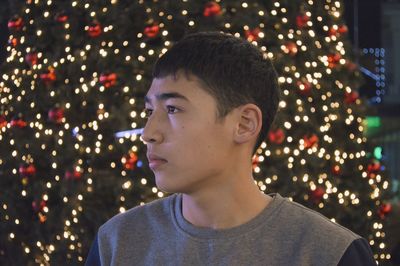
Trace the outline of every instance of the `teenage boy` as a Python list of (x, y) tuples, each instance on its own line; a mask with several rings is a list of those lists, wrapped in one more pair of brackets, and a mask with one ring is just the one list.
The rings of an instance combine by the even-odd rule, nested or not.
[(252, 154), (265, 138), (277, 112), (280, 96), (276, 73), (271, 62), (254, 46), (245, 40), (226, 34), (214, 32), (204, 32), (186, 36), (161, 57), (155, 64), (152, 84), (145, 98), (148, 119), (142, 137), (147, 146), (147, 156), (158, 188), (172, 195), (117, 215), (101, 226), (87, 259), (86, 265), (302, 265), (376, 265), (367, 241), (349, 230), (331, 221), (322, 215), (299, 204), (292, 202), (276, 193), (267, 195), (260, 192), (252, 177)]

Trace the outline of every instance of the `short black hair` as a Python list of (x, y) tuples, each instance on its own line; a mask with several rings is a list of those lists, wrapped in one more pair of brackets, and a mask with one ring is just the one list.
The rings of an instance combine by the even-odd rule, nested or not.
[(278, 83), (278, 77), (272, 63), (263, 53), (260, 49), (246, 40), (221, 32), (199, 32), (186, 35), (156, 61), (152, 74), (154, 78), (163, 78), (170, 75), (176, 76), (179, 71), (184, 71), (187, 76), (191, 74), (197, 77), (206, 86), (201, 86), (217, 100), (218, 118), (224, 118), (229, 112), (235, 108), (248, 103), (252, 103), (258, 106), (262, 113), (262, 127), (254, 148), (255, 151), (264, 140), (276, 116), (280, 99), (280, 91)]

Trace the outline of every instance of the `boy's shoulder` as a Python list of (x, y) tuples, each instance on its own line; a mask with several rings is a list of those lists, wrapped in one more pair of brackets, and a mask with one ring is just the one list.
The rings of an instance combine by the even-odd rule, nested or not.
[(160, 221), (164, 220), (168, 217), (170, 210), (171, 206), (171, 202), (177, 195), (171, 195), (164, 198), (155, 200), (145, 204), (131, 208), (125, 212), (117, 214), (111, 218), (105, 223), (100, 227), (100, 231), (107, 232), (113, 232), (113, 231), (125, 228), (132, 228), (132, 226), (140, 226), (152, 221)]
[(298, 236), (305, 241), (314, 242), (317, 237), (318, 241), (316, 243), (320, 244), (325, 243), (328, 245), (335, 245), (340, 243), (345, 246), (350, 244), (354, 240), (361, 238), (360, 236), (348, 229), (335, 222), (318, 212), (304, 206), (298, 203), (285, 198), (278, 214), (277, 223), (280, 219), (282, 229), (290, 233), (292, 237)]
[(287, 256), (300, 259), (308, 265), (315, 265), (311, 262), (327, 262), (337, 265), (344, 255), (347, 254), (344, 262), (353, 261), (347, 257), (351, 255), (354, 260), (361, 259), (366, 265), (370, 265), (374, 264), (370, 250), (367, 241), (360, 236), (318, 212), (286, 198), (281, 197), (278, 193), (276, 197), (280, 203), (278, 208), (273, 213), (274, 218), (269, 225), (273, 232), (269, 236), (274, 240), (275, 248)]

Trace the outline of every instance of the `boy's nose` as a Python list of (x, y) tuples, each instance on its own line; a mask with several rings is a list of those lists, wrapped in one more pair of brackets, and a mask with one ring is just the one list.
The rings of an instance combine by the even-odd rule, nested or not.
[(146, 143), (158, 143), (162, 142), (163, 138), (161, 133), (159, 129), (159, 123), (153, 118), (149, 118), (144, 128), (143, 127), (142, 137), (141, 135), (142, 140)]

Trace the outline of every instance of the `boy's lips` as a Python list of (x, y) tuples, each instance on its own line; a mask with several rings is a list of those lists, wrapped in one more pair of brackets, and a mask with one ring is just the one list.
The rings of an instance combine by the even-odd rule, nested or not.
[(160, 156), (154, 153), (147, 153), (147, 158), (150, 160), (162, 160), (167, 161), (167, 160)]
[(150, 152), (147, 156), (149, 163), (149, 167), (152, 169), (154, 169), (168, 162), (167, 160), (155, 154), (151, 153)]

